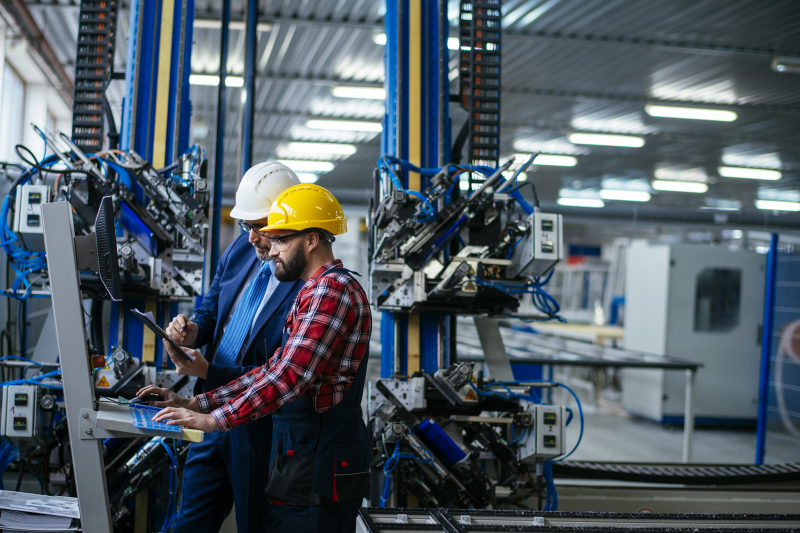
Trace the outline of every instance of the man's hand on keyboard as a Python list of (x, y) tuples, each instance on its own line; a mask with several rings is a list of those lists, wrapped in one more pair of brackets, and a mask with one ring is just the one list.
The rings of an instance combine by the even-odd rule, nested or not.
[(205, 432), (212, 432), (220, 429), (213, 415), (200, 413), (184, 408), (168, 407), (156, 413), (153, 417), (153, 422), (162, 422), (174, 425), (180, 425), (189, 428), (201, 430)]
[(161, 408), (174, 407), (179, 407), (198, 412), (200, 410), (198, 402), (194, 397), (188, 398), (183, 397), (168, 389), (157, 387), (152, 385), (148, 385), (137, 392), (137, 397), (144, 397), (149, 394), (155, 394), (162, 398), (163, 401), (158, 401), (150, 402), (150, 405)]

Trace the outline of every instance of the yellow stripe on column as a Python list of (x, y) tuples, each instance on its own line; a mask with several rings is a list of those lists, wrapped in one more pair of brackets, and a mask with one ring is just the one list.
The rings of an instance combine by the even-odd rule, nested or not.
[(168, 106), (170, 94), (170, 85), (172, 41), (175, 0), (162, 0), (161, 25), (159, 52), (155, 123), (153, 143), (153, 167), (159, 169), (166, 166), (166, 147)]
[[(422, 63), (421, 59), (422, 43), (422, 0), (409, 0), (409, 57), (408, 122), (409, 126), (408, 137), (409, 163), (421, 167), (422, 142), (421, 135), (421, 116), (422, 108), (421, 101), (422, 89), (421, 85), (422, 75)], [(420, 315), (411, 313), (408, 318), (407, 353), (407, 374), (410, 375), (420, 370)], [(408, 172), (408, 189), (417, 191), (421, 190), (421, 179), (418, 173)]]
[[(155, 348), (156, 338), (154, 332), (147, 327), (143, 327), (142, 342), (142, 362), (155, 362)], [(145, 313), (150, 312), (155, 318), (157, 315), (157, 301), (153, 299), (145, 301)], [(165, 358), (169, 356), (164, 353)]]

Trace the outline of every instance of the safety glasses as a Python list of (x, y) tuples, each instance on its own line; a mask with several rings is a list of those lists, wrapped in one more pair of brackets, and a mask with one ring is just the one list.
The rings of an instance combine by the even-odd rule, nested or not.
[(262, 231), (263, 225), (253, 225), (249, 224), (242, 220), (238, 220), (239, 227), (246, 232), (254, 231), (261, 236), (265, 236), (269, 234), (269, 231)]
[(292, 238), (314, 231), (310, 229), (304, 229), (306, 230), (301, 230), (294, 233), (278, 237), (269, 237), (269, 241), (271, 246), (275, 251), (280, 252), (285, 251), (288, 247)]

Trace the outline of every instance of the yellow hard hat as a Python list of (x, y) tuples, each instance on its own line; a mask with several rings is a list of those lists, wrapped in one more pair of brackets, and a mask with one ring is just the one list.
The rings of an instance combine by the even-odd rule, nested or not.
[(340, 204), (336, 198), (328, 191), (322, 187), (314, 184), (299, 184), (288, 188), (276, 198), (271, 207), (268, 216), (268, 225), (261, 228), (262, 231), (285, 230), (302, 230), (312, 228), (319, 228), (327, 231), (334, 235), (344, 234), (347, 230), (346, 219)]

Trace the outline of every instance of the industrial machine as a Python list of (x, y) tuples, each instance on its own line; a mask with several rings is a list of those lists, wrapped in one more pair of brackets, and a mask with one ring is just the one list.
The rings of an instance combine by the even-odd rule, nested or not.
[[(574, 417), (572, 411), (562, 406), (548, 405), (541, 402), (540, 391), (560, 385), (544, 381), (514, 382), (483, 381), (482, 372), (475, 380), (473, 363), (460, 363), (432, 374), (424, 373), (405, 379), (381, 379), (370, 385), (368, 404), (371, 434), (376, 452), (372, 470), (371, 501), (374, 506), (405, 507), (413, 500), (422, 508), (496, 508), (506, 506), (555, 509), (557, 498), (552, 476), (552, 459), (567, 456), (566, 427)], [(583, 415), (580, 411), (581, 435), (583, 428)]]
[[(626, 349), (693, 360), (703, 364), (696, 378), (695, 415), (697, 424), (714, 425), (755, 425), (757, 414), (763, 307), (765, 256), (749, 250), (732, 250), (714, 246), (632, 243), (627, 252), (624, 344)], [(660, 370), (625, 369), (622, 381), (622, 404), (629, 411), (663, 423), (679, 424), (683, 422), (684, 384), (681, 376)]]
[[(134, 306), (170, 308), (194, 305), (194, 297), (202, 295), (210, 197), (203, 149), (195, 145), (164, 168), (156, 169), (135, 152), (114, 150), (94, 154), (84, 153), (68, 135), (52, 133), (32, 125), (47, 145), (47, 155), (39, 162), (25, 146), (17, 145), (17, 154), (31, 165), (17, 174), (9, 190), (2, 212), (3, 247), (16, 278), (6, 291), (24, 319), (29, 301), (54, 303), (41, 311), (54, 318), (55, 331), (44, 331), (33, 360), (16, 356), (0, 357), (3, 380), (0, 425), (0, 475), (10, 464), (17, 472), (17, 491), (27, 479), (35, 478), (43, 494), (77, 494), (82, 501), (97, 489), (96, 498), (108, 499), (108, 529), (101, 515), (83, 518), (83, 529), (103, 530), (132, 531), (136, 508), (157, 504), (162, 516), (151, 515), (149, 521), (162, 520), (164, 529), (175, 519), (178, 499), (178, 470), (188, 450), (188, 441), (202, 436), (150, 424), (147, 410), (125, 405), (143, 385), (154, 384), (188, 395), (194, 382), (177, 374), (167, 358), (147, 359), (135, 343), (124, 341), (136, 321), (128, 321), (128, 311)], [(118, 319), (115, 329), (102, 326), (105, 315)], [(57, 337), (57, 343), (47, 341), (47, 335)], [(159, 319), (169, 318), (162, 309)]]
[[(524, 185), (534, 186), (532, 182), (516, 183), (516, 176), (534, 160), (532, 155), (508, 182), (502, 175), (514, 162), (513, 158), (497, 169), (479, 166), (449, 165), (439, 169), (421, 169), (391, 156), (384, 156), (375, 175), (376, 203), (371, 221), (369, 241), (371, 299), (378, 309), (405, 312), (426, 310), (464, 314), (510, 314), (518, 310), (520, 294), (531, 294), (539, 314), (528, 318), (557, 318), (558, 303), (543, 290), (552, 275), (554, 266), (563, 258), (563, 232), (561, 215), (541, 213), (536, 205), (531, 207), (518, 191)], [(420, 192), (405, 189), (392, 166), (429, 176), (429, 186)], [(476, 190), (462, 194), (458, 181), (475, 172), (487, 177)]]

